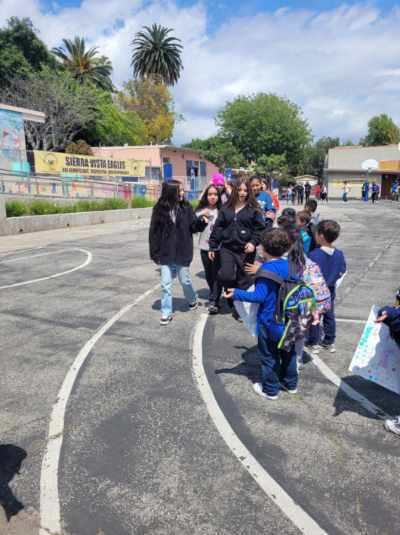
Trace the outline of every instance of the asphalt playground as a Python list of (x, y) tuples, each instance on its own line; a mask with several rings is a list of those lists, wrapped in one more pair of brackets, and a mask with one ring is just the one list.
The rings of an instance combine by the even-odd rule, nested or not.
[(337, 297), (338, 337), (336, 354), (321, 353), (318, 359), (309, 359), (302, 370), (298, 395), (282, 394), (277, 402), (266, 401), (254, 394), (250, 384), (259, 374), (255, 339), (227, 313), (206, 317), (207, 292), (198, 251), (191, 269), (202, 306), (189, 312), (176, 282), (175, 317), (168, 327), (159, 326), (159, 272), (148, 256), (148, 222), (109, 224), (0, 238), (0, 366), (0, 534), (23, 535), (169, 535), (340, 534), (395, 535), (399, 532), (400, 500), (400, 438), (383, 430), (382, 418), (400, 413), (400, 397), (347, 371), (372, 304), (391, 304), (395, 289), (400, 286), (400, 205), (382, 201), (373, 206), (355, 202), (333, 202), (320, 207), (321, 216), (337, 219), (343, 227), (338, 246), (344, 250), (349, 270)]

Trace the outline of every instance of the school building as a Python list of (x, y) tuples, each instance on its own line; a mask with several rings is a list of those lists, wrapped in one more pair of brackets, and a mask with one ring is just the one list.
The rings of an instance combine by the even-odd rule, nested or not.
[[(325, 165), (324, 176), (325, 181), (328, 187), (328, 193), (330, 198), (340, 198), (342, 195), (343, 181), (347, 181), (351, 188), (350, 198), (361, 198), (361, 185), (367, 178), (371, 184), (374, 180), (381, 187), (381, 197), (386, 198), (390, 198), (390, 190), (392, 185), (395, 180), (400, 180), (400, 145), (391, 145), (370, 147), (356, 146), (347, 146), (337, 147), (329, 150)], [(364, 163), (372, 160), (376, 164), (366, 170), (363, 168), (369, 165)]]
[[(159, 180), (178, 179), (190, 186), (192, 182), (204, 182), (210, 178), (213, 174), (219, 172), (219, 169), (212, 163), (202, 157), (201, 153), (195, 150), (177, 147), (170, 145), (149, 145), (145, 146), (128, 146), (106, 147), (93, 147), (93, 155), (121, 159), (128, 159), (141, 160), (146, 162), (145, 171), (145, 177), (148, 179)], [(189, 189), (202, 189), (202, 187), (189, 187)]]

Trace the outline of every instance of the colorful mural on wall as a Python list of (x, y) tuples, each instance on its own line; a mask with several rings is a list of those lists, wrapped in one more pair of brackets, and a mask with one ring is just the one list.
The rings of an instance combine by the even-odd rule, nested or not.
[(30, 168), (26, 158), (26, 152), (24, 126), (24, 122), (22, 114), (17, 112), (0, 109), (0, 169), (7, 171), (21, 173), (29, 173)]

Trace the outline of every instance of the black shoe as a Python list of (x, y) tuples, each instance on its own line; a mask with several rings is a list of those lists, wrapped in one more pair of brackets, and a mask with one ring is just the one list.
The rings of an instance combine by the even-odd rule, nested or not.
[(192, 311), (196, 310), (198, 308), (199, 304), (197, 301), (193, 302), (195, 303), (189, 304), (189, 310)]
[(218, 306), (214, 304), (210, 304), (208, 308), (208, 311), (210, 315), (214, 315), (218, 314), (219, 310), (219, 308)]
[(232, 317), (237, 321), (241, 323), (243, 322), (243, 321), (240, 316), (236, 309), (234, 309), (232, 313)]

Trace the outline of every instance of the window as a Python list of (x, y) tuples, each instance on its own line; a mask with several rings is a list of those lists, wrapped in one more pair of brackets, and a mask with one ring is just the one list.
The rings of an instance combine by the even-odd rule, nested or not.
[(205, 161), (200, 161), (200, 171), (199, 176), (204, 177), (208, 176), (207, 175), (207, 166)]

